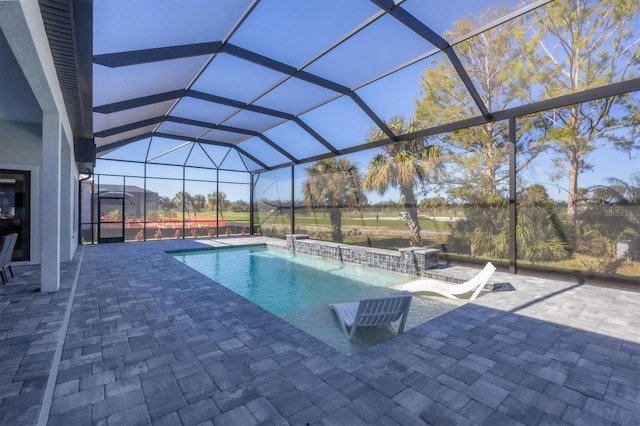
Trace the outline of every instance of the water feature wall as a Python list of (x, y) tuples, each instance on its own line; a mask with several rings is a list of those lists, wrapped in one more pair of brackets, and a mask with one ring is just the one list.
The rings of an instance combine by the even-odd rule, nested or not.
[(303, 234), (287, 234), (286, 239), (286, 250), (310, 255), (323, 257), (346, 262), (408, 274), (420, 276), (430, 276), (427, 271), (438, 266), (439, 249), (404, 248), (397, 251), (392, 250), (358, 246), (310, 239), (309, 235)]

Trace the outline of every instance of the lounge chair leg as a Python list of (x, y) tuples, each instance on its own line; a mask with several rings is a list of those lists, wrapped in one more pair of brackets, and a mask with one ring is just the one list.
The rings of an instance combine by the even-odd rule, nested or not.
[(10, 272), (12, 278), (16, 278), (14, 276), (14, 274), (12, 270), (12, 266), (10, 265), (9, 264), (8, 268)]
[(352, 341), (353, 341), (357, 327), (358, 326), (353, 325), (351, 328), (351, 331), (349, 335), (349, 340)]
[(398, 329), (397, 334), (399, 334), (403, 333), (405, 326), (407, 318), (408, 313), (408, 309), (402, 316)]

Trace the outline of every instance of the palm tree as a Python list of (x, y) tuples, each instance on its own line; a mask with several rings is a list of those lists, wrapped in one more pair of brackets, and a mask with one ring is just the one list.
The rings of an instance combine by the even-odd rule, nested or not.
[(180, 191), (174, 196), (173, 201), (179, 210), (185, 209), (184, 210), (190, 218), (189, 210), (193, 208), (193, 198), (188, 192), (184, 192)]
[(212, 212), (218, 210), (220, 213), (220, 217), (224, 218), (223, 212), (223, 208), (227, 202), (226, 199), (226, 194), (223, 192), (214, 192), (207, 195), (207, 203), (206, 207), (208, 211)]
[(171, 198), (164, 196), (160, 196), (158, 200), (158, 205), (164, 216), (165, 217), (167, 217), (171, 215), (171, 213), (176, 206)]
[(205, 206), (205, 198), (202, 194), (197, 194), (192, 197), (192, 205), (194, 212), (194, 216), (197, 216), (197, 212), (202, 211), (204, 210)]
[[(362, 184), (366, 190), (376, 191), (382, 196), (389, 187), (399, 188), (407, 213), (407, 220), (411, 233), (410, 246), (422, 246), (421, 231), (418, 216), (417, 202), (414, 190), (417, 185), (427, 183), (440, 166), (441, 151), (439, 147), (427, 145), (424, 136), (382, 146), (384, 153), (376, 155), (370, 162)], [(393, 133), (397, 135), (409, 134), (419, 129), (417, 121), (411, 120), (407, 123), (403, 117), (395, 117), (386, 123)], [(371, 142), (383, 139), (388, 136), (377, 128), (371, 130), (368, 140)]]
[(352, 163), (346, 158), (339, 159), (333, 158), (328, 158), (318, 161), (307, 169), (307, 180), (303, 182), (303, 196), (306, 204), (313, 209), (318, 207), (325, 208), (329, 211), (331, 226), (332, 240), (336, 242), (343, 242), (343, 236), (341, 228), (342, 207), (352, 207), (361, 208), (367, 202), (361, 186), (361, 176), (356, 164)]

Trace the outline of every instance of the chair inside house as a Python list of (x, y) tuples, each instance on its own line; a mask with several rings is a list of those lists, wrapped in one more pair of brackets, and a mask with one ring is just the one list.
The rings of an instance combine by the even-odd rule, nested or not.
[(13, 271), (11, 265), (12, 261), (12, 257), (18, 234), (14, 233), (3, 236), (0, 245), (0, 276), (4, 285), (8, 283), (8, 277), (7, 270), (9, 271), (12, 278), (14, 277)]
[(471, 279), (461, 284), (453, 284), (447, 283), (434, 279), (421, 279), (393, 287), (394, 289), (414, 293), (432, 293), (439, 294), (452, 299), (460, 299), (465, 295), (470, 294), (468, 300), (475, 300), (484, 288), (497, 268), (489, 261), (482, 270)]
[(412, 297), (413, 296), (407, 294), (400, 296), (394, 296), (383, 298), (364, 299), (357, 302), (330, 304), (329, 306), (336, 314), (343, 330), (352, 342), (354, 338), (357, 327), (382, 326), (391, 326), (391, 323), (400, 320), (397, 331), (398, 334), (403, 333)]

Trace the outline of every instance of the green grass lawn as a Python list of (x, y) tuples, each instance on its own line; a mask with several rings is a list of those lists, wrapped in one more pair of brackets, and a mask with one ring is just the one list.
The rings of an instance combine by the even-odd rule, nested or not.
[[(378, 226), (399, 229), (408, 228), (406, 220), (400, 219), (393, 213), (378, 213), (377, 218), (375, 212), (362, 212), (344, 211), (342, 217), (342, 226), (364, 226), (369, 227)], [(305, 225), (330, 226), (330, 221), (328, 213), (304, 214), (297, 213), (295, 217), (296, 225)], [(435, 221), (429, 218), (434, 216), (432, 216), (420, 215), (420, 226), (426, 230), (438, 230), (447, 229), (446, 223)], [(224, 212), (219, 218), (230, 221), (249, 222), (250, 218), (249, 212), (230, 212)], [(261, 213), (259, 221), (265, 221), (266, 223), (279, 222), (290, 222), (287, 215), (274, 215), (269, 218), (269, 214)], [(199, 212), (195, 216), (191, 212), (190, 220), (216, 220), (216, 212)], [(189, 220), (189, 216), (185, 215), (186, 219)], [(443, 217), (448, 215), (437, 215)]]
[[(374, 214), (366, 215), (361, 218), (352, 214), (343, 214), (341, 223), (343, 227), (347, 226), (376, 227), (384, 227), (396, 229), (408, 229), (408, 225), (406, 220), (398, 219), (388, 219), (388, 216), (381, 216), (377, 221)], [(319, 214), (314, 216), (308, 215), (296, 215), (296, 225), (307, 225), (330, 226), (330, 220), (328, 215), (323, 214)], [(421, 229), (437, 231), (447, 229), (447, 224), (423, 217), (419, 217)]]
[[(223, 214), (219, 216), (219, 220), (239, 221), (244, 222), (249, 222), (250, 218), (249, 212), (223, 212)], [(185, 219), (188, 220), (190, 219), (195, 221), (198, 220), (216, 220), (216, 212), (204, 212), (198, 212), (195, 216), (192, 212), (190, 216), (185, 214)]]

